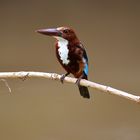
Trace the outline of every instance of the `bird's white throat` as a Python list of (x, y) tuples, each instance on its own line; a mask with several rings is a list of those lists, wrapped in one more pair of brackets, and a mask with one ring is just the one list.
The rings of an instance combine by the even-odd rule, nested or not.
[(57, 38), (58, 42), (58, 47), (59, 47), (58, 49), (58, 53), (60, 57), (60, 58), (62, 61), (62, 63), (67, 65), (70, 61), (68, 58), (69, 49), (68, 48), (68, 41), (66, 39), (59, 37), (54, 37)]

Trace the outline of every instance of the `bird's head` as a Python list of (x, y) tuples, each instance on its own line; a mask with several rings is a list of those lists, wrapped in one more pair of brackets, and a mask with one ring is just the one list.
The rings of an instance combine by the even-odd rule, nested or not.
[(53, 28), (45, 29), (41, 29), (37, 30), (37, 32), (45, 35), (52, 36), (57, 39), (59, 40), (59, 38), (62, 38), (67, 40), (68, 41), (78, 41), (78, 39), (73, 29), (72, 29), (68, 27), (59, 27), (57, 28)]

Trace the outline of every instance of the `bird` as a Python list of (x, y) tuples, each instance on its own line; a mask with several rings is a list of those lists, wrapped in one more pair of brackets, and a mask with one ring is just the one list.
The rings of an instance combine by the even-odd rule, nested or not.
[(59, 62), (64, 69), (65, 69), (66, 73), (62, 75), (60, 79), (63, 84), (63, 82), (65, 77), (69, 75), (69, 74), (73, 74), (75, 78), (77, 78), (76, 84), (78, 85), (80, 93), (80, 95), (84, 97), (85, 98), (89, 99), (90, 97), (89, 91), (87, 87), (83, 86), (80, 85), (80, 81), (81, 79), (85, 79), (88, 80), (88, 57), (85, 49), (83, 45), (79, 39), (78, 38), (75, 32), (72, 28), (64, 26), (62, 27), (39, 29), (35, 32), (37, 32), (41, 34), (54, 37), (56, 40), (55, 49), (56, 47), (56, 56)]

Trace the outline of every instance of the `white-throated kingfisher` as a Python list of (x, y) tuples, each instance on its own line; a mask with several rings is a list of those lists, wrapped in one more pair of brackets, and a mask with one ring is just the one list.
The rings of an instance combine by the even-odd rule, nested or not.
[(72, 29), (68, 27), (57, 27), (59, 28), (41, 29), (37, 30), (37, 32), (45, 35), (52, 36), (55, 38), (56, 38), (56, 46), (55, 44), (56, 50), (56, 55), (60, 63), (66, 71), (67, 73), (63, 75), (62, 74), (61, 81), (63, 83), (64, 78), (71, 73), (72, 74), (73, 74), (75, 78), (78, 78), (77, 82), (76, 82), (79, 88), (80, 94), (85, 98), (90, 98), (89, 92), (87, 87), (82, 86), (79, 84), (81, 79), (88, 79), (88, 58), (84, 47), (81, 42), (80, 42), (73, 29)]

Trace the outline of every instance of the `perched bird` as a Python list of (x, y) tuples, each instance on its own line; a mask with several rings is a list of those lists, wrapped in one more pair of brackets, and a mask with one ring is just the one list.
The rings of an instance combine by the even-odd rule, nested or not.
[(68, 27), (57, 27), (59, 28), (41, 29), (37, 30), (37, 32), (46, 35), (51, 36), (55, 38), (56, 38), (56, 46), (55, 44), (56, 50), (56, 55), (60, 63), (66, 71), (67, 73), (62, 75), (61, 80), (62, 84), (64, 79), (64, 78), (71, 73), (72, 74), (73, 74), (75, 78), (78, 78), (77, 82), (76, 82), (79, 88), (80, 94), (85, 98), (90, 98), (89, 92), (87, 87), (82, 86), (79, 84), (81, 79), (88, 79), (88, 58), (84, 47), (81, 42), (80, 42), (73, 29), (72, 29)]

